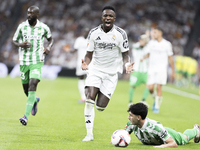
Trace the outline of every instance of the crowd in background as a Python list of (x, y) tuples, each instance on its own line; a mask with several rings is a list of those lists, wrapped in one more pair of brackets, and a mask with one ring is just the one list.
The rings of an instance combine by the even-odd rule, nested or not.
[[(73, 49), (73, 45), (75, 40), (79, 35), (82, 28), (85, 27), (93, 28), (101, 24), (101, 11), (104, 5), (111, 5), (115, 7), (116, 11), (116, 25), (126, 30), (129, 40), (130, 46), (137, 41), (139, 36), (156, 25), (162, 26), (164, 30), (164, 37), (172, 43), (175, 56), (176, 55), (183, 55), (183, 48), (185, 45), (192, 27), (196, 9), (193, 0), (180, 0), (182, 1), (170, 0), (163, 1), (157, 0), (128, 0), (124, 1), (120, 0), (102, 0), (98, 1), (90, 0), (39, 0), (19, 0), (22, 4), (22, 10), (21, 15), (18, 16), (18, 21), (13, 25), (13, 29), (9, 31), (9, 36), (0, 51), (0, 61), (8, 65), (13, 66), (18, 62), (18, 53), (17, 48), (12, 45), (12, 37), (19, 23), (25, 20), (27, 15), (27, 8), (32, 5), (40, 6), (40, 13), (39, 20), (47, 24), (50, 28), (52, 32), (52, 36), (55, 42), (50, 54), (46, 59), (46, 65), (58, 65), (69, 68), (75, 68), (76, 64), (76, 53), (66, 53), (63, 49), (64, 46)], [(0, 3), (0, 26), (1, 24), (0, 33), (3, 33), (8, 25), (12, 16), (12, 11), (14, 8), (17, 1), (13, 0), (2, 0)], [(195, 58), (200, 59), (200, 50), (199, 45), (196, 45), (192, 55)]]

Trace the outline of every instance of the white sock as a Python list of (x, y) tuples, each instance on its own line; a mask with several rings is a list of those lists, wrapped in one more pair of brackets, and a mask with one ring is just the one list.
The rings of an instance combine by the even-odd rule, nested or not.
[(86, 100), (85, 91), (85, 81), (82, 79), (81, 78), (78, 82), (78, 86), (79, 92), (81, 96), (82, 101), (83, 100)]
[(159, 100), (159, 106), (160, 108), (163, 98), (164, 97), (160, 97)]
[(155, 109), (159, 109), (160, 108), (159, 101), (160, 97), (158, 96), (156, 96), (155, 99)]
[(93, 126), (95, 113), (94, 112), (94, 106), (95, 102), (93, 100), (89, 99), (87, 99), (85, 103), (84, 116), (85, 114), (85, 122), (87, 131), (87, 135), (89, 134), (93, 135)]
[(153, 98), (154, 99), (155, 99), (157, 92), (155, 90), (151, 95)]

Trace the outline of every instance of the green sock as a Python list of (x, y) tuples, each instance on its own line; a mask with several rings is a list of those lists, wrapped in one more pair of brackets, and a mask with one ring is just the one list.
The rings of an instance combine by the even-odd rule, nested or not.
[(36, 96), (35, 98), (36, 92), (34, 91), (30, 91), (29, 90), (28, 95), (26, 106), (25, 115), (27, 118), (27, 120), (33, 107), (35, 100), (36, 102)]
[(149, 89), (146, 87), (143, 93), (143, 100), (145, 100), (149, 94)]
[(197, 133), (197, 129), (195, 128), (193, 129), (189, 129), (185, 130), (183, 134), (187, 136), (188, 137), (188, 141), (189, 141), (195, 137)]
[(130, 87), (129, 90), (129, 102), (132, 102), (132, 100), (134, 92), (134, 88)]

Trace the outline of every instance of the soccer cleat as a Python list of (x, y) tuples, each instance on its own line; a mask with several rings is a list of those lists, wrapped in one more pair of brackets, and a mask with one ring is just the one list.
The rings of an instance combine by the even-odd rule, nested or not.
[(194, 143), (199, 143), (200, 139), (200, 131), (199, 126), (200, 125), (196, 124), (192, 127), (197, 129), (197, 134), (194, 138)]
[(28, 121), (27, 117), (24, 115), (23, 117), (18, 120), (20, 121), (22, 125), (26, 126)]
[(37, 97), (36, 96), (37, 102), (34, 103), (31, 113), (34, 117), (35, 116), (37, 112), (37, 105), (40, 100), (40, 99), (41, 98)]
[(93, 135), (90, 134), (86, 135), (86, 137), (81, 141), (93, 141), (94, 140)]

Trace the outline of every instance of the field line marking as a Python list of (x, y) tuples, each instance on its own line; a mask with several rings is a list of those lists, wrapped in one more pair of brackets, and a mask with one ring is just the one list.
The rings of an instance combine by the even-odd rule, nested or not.
[(163, 91), (164, 91), (175, 94), (177, 95), (186, 97), (191, 98), (196, 100), (200, 100), (200, 96), (190, 93), (186, 92), (173, 88), (165, 86), (163, 86)]

